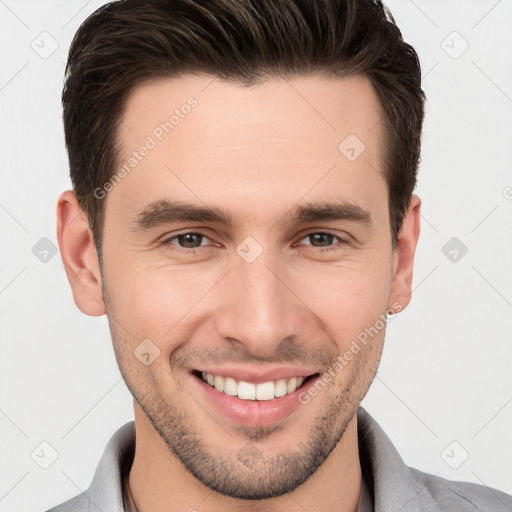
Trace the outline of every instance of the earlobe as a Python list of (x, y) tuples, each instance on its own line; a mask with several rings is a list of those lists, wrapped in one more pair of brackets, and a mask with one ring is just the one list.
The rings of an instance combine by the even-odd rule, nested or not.
[(82, 312), (91, 316), (99, 316), (105, 314), (105, 309), (101, 291), (102, 287), (101, 276), (96, 248), (94, 244), (93, 237), (85, 213), (80, 207), (73, 191), (68, 189), (60, 195), (57, 205), (57, 237), (60, 251), (64, 266), (72, 291), (75, 303)]
[(393, 272), (392, 285), (388, 309), (399, 310), (405, 309), (410, 302), (412, 291), (413, 267), (416, 248), (420, 232), (420, 217), (421, 201), (418, 196), (413, 195), (410, 202), (404, 218), (401, 230), (399, 234), (396, 249), (393, 258)]

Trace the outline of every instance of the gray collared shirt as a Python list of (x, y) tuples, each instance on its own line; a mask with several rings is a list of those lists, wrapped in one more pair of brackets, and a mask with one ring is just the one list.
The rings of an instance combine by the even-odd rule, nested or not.
[[(452, 481), (431, 475), (406, 466), (391, 441), (377, 423), (363, 408), (357, 410), (359, 451), (364, 480), (366, 484), (371, 503), (369, 510), (376, 512), (512, 512), (512, 496), (491, 488), (476, 484)], [(109, 441), (95, 472), (89, 489), (46, 512), (127, 512), (124, 501), (124, 477), (128, 474), (133, 461), (135, 444), (135, 422), (129, 422), (120, 428)], [(365, 494), (363, 487), (360, 502), (363, 512), (367, 512), (367, 504), (362, 505)]]

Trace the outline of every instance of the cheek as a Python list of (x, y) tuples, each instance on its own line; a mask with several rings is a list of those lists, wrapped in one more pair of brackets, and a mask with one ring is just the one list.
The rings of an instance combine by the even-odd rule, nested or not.
[[(143, 267), (125, 265), (122, 271), (111, 272), (108, 277), (108, 293), (110, 301), (109, 315), (117, 320), (110, 320), (113, 340), (117, 358), (121, 371), (131, 390), (141, 399), (152, 389), (166, 389), (168, 393), (175, 391), (172, 381), (173, 377), (169, 367), (169, 358), (178, 345), (190, 338), (190, 324), (187, 323), (194, 306), (205, 293), (199, 286), (198, 278), (192, 277), (194, 273), (147, 266)], [(151, 361), (147, 366), (143, 360), (145, 354), (149, 354)]]
[(373, 261), (367, 265), (346, 265), (334, 268), (319, 268), (315, 271), (305, 272), (297, 282), (297, 293), (329, 329), (337, 343), (340, 351), (345, 350), (347, 345), (362, 332), (374, 325), (382, 313), (386, 311), (391, 285), (389, 273), (385, 263)]
[(110, 287), (115, 288), (115, 306), (118, 316), (129, 331), (141, 339), (148, 338), (154, 340), (163, 351), (170, 353), (173, 347), (167, 347), (164, 343), (174, 340), (182, 340), (180, 333), (194, 316), (194, 308), (199, 306), (201, 300), (213, 288), (218, 277), (215, 273), (204, 271), (200, 272), (191, 266), (187, 269), (168, 266), (145, 265), (127, 270), (119, 278), (116, 282), (110, 281)]

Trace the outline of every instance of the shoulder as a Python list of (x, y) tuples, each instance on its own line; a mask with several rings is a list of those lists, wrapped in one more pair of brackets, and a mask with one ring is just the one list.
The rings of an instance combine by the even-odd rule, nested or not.
[(498, 490), (483, 485), (451, 480), (427, 473), (406, 465), (390, 439), (367, 411), (360, 407), (357, 414), (360, 458), (363, 472), (373, 487), (375, 511), (430, 512), (512, 512), (512, 496)]
[(85, 493), (81, 493), (67, 501), (56, 506), (45, 512), (89, 512), (91, 509), (91, 501)]
[(133, 420), (119, 428), (112, 436), (107, 444), (97, 467), (90, 485), (88, 489), (63, 503), (52, 508), (46, 512), (88, 512), (92, 510), (105, 511), (119, 511), (124, 510), (123, 484), (122, 477), (128, 473), (133, 461), (135, 446), (135, 426)]
[(411, 475), (432, 497), (439, 507), (442, 512), (458, 512), (463, 510), (469, 512), (508, 512), (512, 511), (512, 496), (493, 488), (487, 487), (483, 485), (458, 481), (453, 481), (423, 472), (414, 468), (409, 468)]

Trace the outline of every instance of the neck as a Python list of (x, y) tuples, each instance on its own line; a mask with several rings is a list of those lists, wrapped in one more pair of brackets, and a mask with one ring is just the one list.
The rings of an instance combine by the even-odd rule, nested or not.
[(135, 403), (136, 446), (134, 459), (129, 476), (130, 490), (137, 512), (173, 512), (192, 511), (201, 512), (207, 510), (211, 512), (255, 512), (265, 510), (265, 512), (302, 512), (306, 510), (320, 510), (328, 512), (356, 512), (361, 486), (361, 471), (359, 458), (356, 414), (352, 419), (340, 441), (324, 462), (308, 480), (291, 492), (279, 497), (262, 500), (243, 500), (222, 495), (208, 488), (193, 476), (170, 450), (139, 406)]

